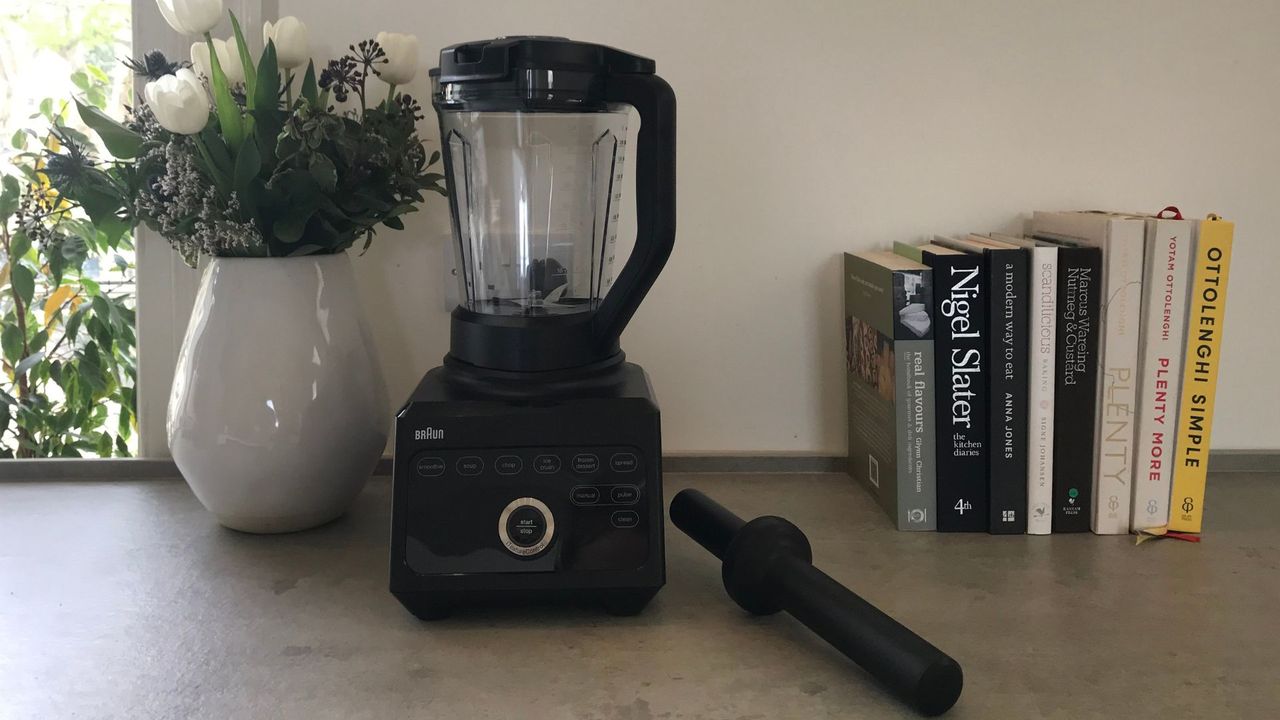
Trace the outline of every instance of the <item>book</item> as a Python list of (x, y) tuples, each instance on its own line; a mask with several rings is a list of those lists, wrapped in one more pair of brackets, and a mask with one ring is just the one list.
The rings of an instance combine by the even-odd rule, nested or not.
[(1024, 248), (1030, 255), (1030, 306), (1028, 322), (1029, 348), (1028, 352), (1027, 473), (1027, 533), (1035, 535), (1050, 534), (1052, 526), (1055, 421), (1054, 407), (1056, 386), (1055, 377), (1057, 346), (1058, 246), (1020, 237), (992, 233), (991, 239), (1011, 246)]
[(1220, 353), (1234, 231), (1234, 224), (1212, 215), (1200, 223), (1191, 285), (1186, 345), (1171, 494), (1170, 530), (1201, 533), (1209, 450), (1220, 358)]
[(1028, 314), (1030, 306), (1028, 296), (1029, 250), (996, 242), (979, 234), (963, 238), (938, 238), (934, 243), (981, 256), (983, 260), (987, 303), (987, 340), (986, 367), (988, 398), (988, 531), (994, 534), (1025, 534), (1027, 529), (1027, 440)]
[(901, 255), (916, 258), (932, 270), (934, 310), (935, 425), (937, 493), (937, 530), (947, 532), (987, 531), (987, 388), (983, 370), (986, 347), (986, 295), (982, 290), (983, 276), (981, 259), (963, 252), (933, 244), (912, 246), (899, 243), (894, 247)]
[(934, 423), (934, 363), (932, 273), (926, 266), (888, 252), (866, 252), (844, 255), (846, 361), (849, 426), (848, 473), (866, 487), (901, 530), (935, 530), (937, 524)]
[(1052, 533), (1087, 532), (1090, 528), (1094, 464), (1098, 357), (1098, 324), (1101, 278), (1101, 250), (1077, 239), (1037, 236), (1058, 246), (1058, 286), (1056, 338), (1056, 378), (1054, 394), (1054, 444)]
[(1091, 480), (1092, 488), (1091, 529), (1097, 534), (1125, 534), (1129, 532), (1135, 432), (1136, 388), (1145, 242), (1145, 220), (1139, 217), (1101, 212), (1038, 212), (1034, 213), (1031, 226), (1033, 234), (1051, 233), (1060, 236), (1073, 236), (1101, 249), (1102, 256), (1097, 398), (1097, 418), (1095, 430), (1096, 459)]
[(1176, 421), (1179, 405), (1182, 362), (1185, 345), (1186, 316), (1191, 260), (1193, 255), (1195, 224), (1179, 217), (1146, 217), (1146, 242), (1144, 268), (1144, 292), (1138, 397), (1131, 527), (1133, 531), (1168, 526), (1173, 459), (1176, 451)]

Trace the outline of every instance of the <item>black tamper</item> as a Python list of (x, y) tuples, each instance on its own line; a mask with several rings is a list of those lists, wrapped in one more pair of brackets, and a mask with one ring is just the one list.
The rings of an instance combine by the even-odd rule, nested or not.
[(722, 578), (729, 596), (752, 614), (765, 615), (785, 610), (876, 678), (902, 700), (925, 715), (940, 715), (952, 707), (959, 697), (963, 684), (962, 670), (956, 661), (812, 565), (812, 549), (802, 530), (781, 517), (765, 516), (746, 522), (698, 490), (686, 489), (675, 496), (670, 507), (671, 522), (722, 561)]

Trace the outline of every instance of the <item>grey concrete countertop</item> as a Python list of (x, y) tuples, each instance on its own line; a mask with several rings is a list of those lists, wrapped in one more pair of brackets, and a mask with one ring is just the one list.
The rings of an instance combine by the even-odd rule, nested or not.
[[(389, 482), (375, 478), (346, 518), (314, 531), (284, 536), (252, 536), (221, 529), (178, 481), (0, 483), (0, 719), (59, 718), (615, 718), (619, 720), (912, 717), (856, 668), (789, 617), (749, 618), (724, 596), (714, 559), (677, 531), (668, 529), (668, 584), (643, 616), (619, 619), (584, 610), (507, 610), (423, 624), (404, 611), (387, 590)], [(1135, 547), (1130, 538), (1093, 536), (1007, 537), (898, 533), (848, 478), (837, 475), (669, 475), (668, 494), (695, 485), (746, 517), (767, 513), (786, 515), (809, 533), (819, 565), (959, 660), (967, 683), (952, 718), (1227, 717), (1280, 717), (1280, 478), (1258, 474), (1213, 479), (1208, 527), (1201, 545), (1166, 540)]]

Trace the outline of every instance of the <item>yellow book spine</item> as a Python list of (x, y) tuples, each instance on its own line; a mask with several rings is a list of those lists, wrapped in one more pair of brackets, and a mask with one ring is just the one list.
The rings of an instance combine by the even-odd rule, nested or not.
[(1189, 309), (1186, 352), (1171, 493), (1169, 530), (1201, 533), (1210, 440), (1216, 393), (1234, 227), (1232, 223), (1212, 215), (1200, 224)]

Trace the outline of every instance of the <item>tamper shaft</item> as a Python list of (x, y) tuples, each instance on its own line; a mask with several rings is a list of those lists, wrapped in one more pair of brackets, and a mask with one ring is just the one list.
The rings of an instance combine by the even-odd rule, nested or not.
[(723, 562), (722, 575), (727, 592), (740, 605), (754, 614), (772, 614), (784, 609), (872, 675), (905, 702), (926, 715), (940, 715), (957, 701), (963, 685), (962, 669), (953, 659), (812, 565), (809, 541), (796, 526), (779, 517), (767, 516), (746, 522), (702, 493), (688, 488), (675, 496), (669, 512), (673, 523)]

